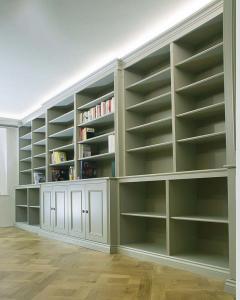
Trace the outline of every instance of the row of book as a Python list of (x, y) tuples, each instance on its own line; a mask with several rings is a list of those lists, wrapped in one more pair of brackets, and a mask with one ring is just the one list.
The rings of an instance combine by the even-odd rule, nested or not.
[(110, 113), (114, 112), (114, 97), (111, 98), (111, 99), (104, 101), (103, 101), (95, 106), (86, 111), (82, 112), (80, 112), (79, 117), (79, 122), (80, 124), (94, 120), (103, 116)]
[[(88, 144), (80, 144), (78, 145), (79, 151), (79, 159), (87, 157), (89, 157), (96, 154), (96, 153), (93, 152), (93, 146)], [(115, 136), (114, 134), (110, 134), (108, 137), (108, 153), (114, 153), (115, 151)]]

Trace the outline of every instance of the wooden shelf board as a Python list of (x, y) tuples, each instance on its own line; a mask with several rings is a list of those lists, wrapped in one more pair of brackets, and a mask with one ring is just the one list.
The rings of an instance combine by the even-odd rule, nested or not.
[(222, 72), (217, 74), (216, 74), (206, 78), (193, 83), (177, 89), (176, 92), (180, 94), (187, 95), (203, 95), (218, 91), (221, 88), (223, 91), (224, 83), (224, 73)]
[(154, 111), (156, 109), (170, 105), (171, 107), (171, 92), (167, 92), (167, 93), (160, 95), (150, 99), (144, 101), (128, 107), (127, 108), (126, 110), (129, 111), (144, 112), (142, 113)]
[(197, 252), (192, 252), (187, 253), (183, 253), (175, 255), (174, 256), (188, 261), (191, 262), (197, 263), (214, 266), (226, 269), (230, 268), (229, 267), (229, 262), (228, 257), (219, 255), (199, 253)]
[(204, 70), (209, 67), (213, 66), (223, 61), (223, 42), (221, 42), (211, 47), (186, 59), (176, 64), (175, 66), (184, 70), (194, 72), (200, 72)]
[(32, 171), (32, 169), (24, 169), (26, 170), (21, 170), (20, 173), (31, 173)]
[(37, 145), (42, 146), (46, 145), (46, 138), (41, 140), (40, 140), (34, 143), (33, 145)]
[(31, 151), (32, 149), (32, 145), (31, 144), (20, 148), (21, 151)]
[(34, 155), (34, 158), (45, 158), (46, 156), (46, 152), (45, 152), (38, 154)]
[(191, 215), (188, 215), (184, 216), (174, 216), (170, 218), (176, 220), (190, 221), (203, 222), (220, 223), (228, 223), (228, 219), (227, 217), (209, 216), (205, 216)]
[(66, 129), (59, 131), (48, 136), (51, 138), (63, 138), (72, 137), (73, 135), (74, 129), (73, 125), (72, 127), (70, 127)]
[(147, 252), (155, 253), (160, 254), (166, 255), (166, 247), (163, 245), (155, 243), (151, 243), (145, 242), (147, 243), (132, 243), (124, 244), (121, 246), (127, 247), (132, 249), (141, 250)]
[(78, 142), (78, 144), (93, 144), (102, 142), (106, 142), (108, 141), (108, 137), (109, 135), (113, 135), (116, 133), (113, 131), (108, 133), (107, 133), (97, 136), (81, 141)]
[(138, 153), (136, 152), (140, 153), (143, 152), (141, 153), (150, 152), (154, 152), (158, 150), (170, 149), (168, 148), (172, 147), (173, 143), (171, 142), (163, 142), (165, 143), (161, 143), (153, 145), (145, 146), (134, 148), (128, 150), (126, 151), (130, 153), (134, 152), (132, 153)]
[(74, 148), (74, 144), (72, 143), (70, 144), (69, 144), (57, 147), (49, 150), (49, 152), (57, 151), (66, 150), (73, 150)]
[(24, 205), (16, 204), (16, 208), (17, 207), (27, 208), (28, 206), (29, 205)]
[(19, 161), (21, 162), (25, 162), (32, 161), (32, 157), (26, 157), (28, 158), (24, 158)]
[(196, 120), (203, 117), (207, 117), (220, 113), (224, 113), (225, 103), (223, 102), (214, 104), (201, 108), (200, 108), (183, 113), (177, 115), (178, 118), (183, 118)]
[(114, 96), (114, 91), (112, 91), (110, 92), (87, 103), (77, 108), (79, 110), (86, 110), (97, 105), (98, 104), (109, 99)]
[(46, 125), (44, 125), (40, 127), (35, 129), (33, 132), (36, 133), (45, 133), (46, 129)]
[(41, 207), (39, 206), (34, 206), (30, 205), (29, 208), (39, 209)]
[(66, 161), (54, 164), (50, 164), (51, 167), (58, 166), (73, 165), (74, 164), (74, 160), (69, 160), (67, 161)]
[(100, 160), (113, 159), (115, 157), (115, 153), (104, 153), (102, 154), (95, 155), (88, 157), (86, 157), (78, 159), (78, 160), (82, 161), (97, 160), (95, 161)]
[(224, 132), (220, 132), (214, 133), (206, 134), (198, 136), (191, 137), (178, 140), (177, 142), (180, 143), (184, 143), (197, 144), (212, 141), (223, 140), (225, 137), (225, 132), (223, 131)]
[(131, 212), (125, 213), (127, 212), (122, 212), (121, 215), (127, 216), (140, 217), (151, 218), (155, 218), (166, 219), (166, 215), (157, 213), (155, 212)]
[(155, 121), (140, 125), (127, 129), (127, 132), (145, 132), (153, 130), (162, 128), (171, 126), (172, 124), (172, 119), (173, 118), (169, 117), (167, 118), (166, 118)]
[(135, 92), (141, 92), (145, 93), (150, 92), (155, 89), (160, 87), (161, 85), (164, 86), (169, 83), (170, 84), (171, 75), (170, 72), (170, 67), (168, 67), (163, 70), (159, 71), (156, 73), (151, 75), (132, 84), (126, 87), (127, 90)]
[(45, 170), (46, 168), (46, 166), (42, 166), (38, 167), (32, 169), (34, 170)]
[(84, 127), (103, 125), (110, 124), (108, 123), (114, 122), (114, 112), (108, 114), (106, 114), (100, 117), (90, 121), (86, 122), (83, 123), (78, 125), (78, 127)]
[(62, 115), (57, 117), (58, 118), (55, 118), (48, 122), (52, 124), (64, 123), (68, 123), (74, 120), (74, 110), (72, 110), (68, 112), (63, 114)]
[(30, 132), (24, 135), (20, 136), (20, 139), (25, 140), (31, 140), (32, 138), (32, 133)]

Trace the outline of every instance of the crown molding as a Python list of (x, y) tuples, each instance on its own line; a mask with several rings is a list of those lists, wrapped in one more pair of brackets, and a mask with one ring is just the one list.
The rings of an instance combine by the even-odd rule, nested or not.
[(21, 120), (9, 118), (6, 118), (0, 117), (0, 127), (19, 127), (21, 124), (22, 123)]

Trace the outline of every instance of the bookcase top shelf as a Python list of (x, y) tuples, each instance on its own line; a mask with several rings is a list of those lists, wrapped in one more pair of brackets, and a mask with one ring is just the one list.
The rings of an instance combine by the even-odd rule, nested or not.
[(102, 96), (101, 96), (98, 98), (88, 102), (88, 103), (85, 104), (78, 107), (77, 109), (80, 110), (85, 110), (90, 109), (90, 108), (95, 106), (106, 100), (107, 100), (112, 97), (114, 96), (114, 91), (112, 91), (108, 93)]

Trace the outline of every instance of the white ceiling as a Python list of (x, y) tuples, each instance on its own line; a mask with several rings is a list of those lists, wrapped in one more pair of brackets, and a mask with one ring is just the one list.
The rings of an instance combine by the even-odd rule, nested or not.
[(98, 68), (116, 58), (120, 58), (190, 15), (210, 2), (210, 0), (93, 0), (0, 0), (0, 117), (22, 118), (39, 107), (44, 102)]

